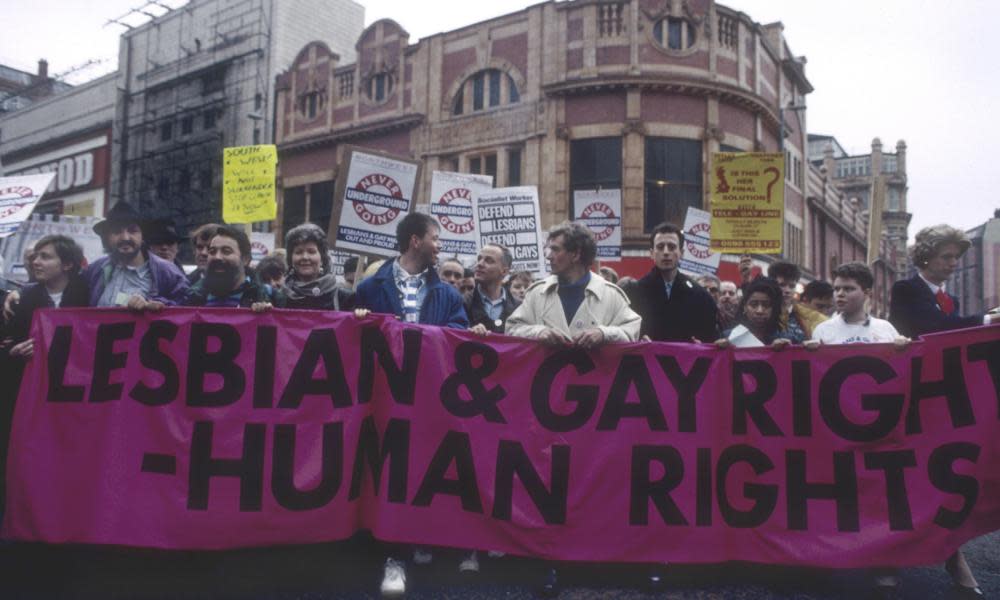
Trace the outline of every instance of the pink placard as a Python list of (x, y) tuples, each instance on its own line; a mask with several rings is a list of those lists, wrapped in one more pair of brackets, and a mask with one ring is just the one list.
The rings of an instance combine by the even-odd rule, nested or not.
[(986, 327), (926, 337), (902, 352), (885, 345), (828, 347), (819, 351), (717, 350), (711, 346), (646, 343), (608, 346), (592, 352), (551, 348), (503, 336), (479, 338), (453, 330), (407, 325), (380, 316), (358, 321), (351, 314), (278, 310), (262, 316), (233, 309), (175, 309), (143, 317), (119, 310), (40, 310), (34, 323), (35, 356), (27, 369), (16, 409), (9, 461), (4, 536), (21, 540), (198, 549), (319, 542), (345, 538), (362, 528), (387, 541), (497, 550), (552, 559), (643, 562), (719, 562), (732, 560), (837, 567), (938, 563), (966, 540), (1000, 527), (998, 412), (1000, 377), (1000, 327)]

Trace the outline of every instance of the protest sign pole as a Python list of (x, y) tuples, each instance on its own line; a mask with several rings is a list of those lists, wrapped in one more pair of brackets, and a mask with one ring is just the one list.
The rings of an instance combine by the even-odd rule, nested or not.
[(395, 234), (397, 224), (414, 209), (421, 179), (422, 162), (360, 147), (346, 146), (338, 170), (338, 181), (336, 185), (328, 234), (330, 246), (342, 251), (388, 258), (396, 255), (397, 249)]
[(367, 265), (367, 256), (362, 255), (358, 255), (358, 259), (355, 266), (355, 274), (353, 287), (356, 289)]

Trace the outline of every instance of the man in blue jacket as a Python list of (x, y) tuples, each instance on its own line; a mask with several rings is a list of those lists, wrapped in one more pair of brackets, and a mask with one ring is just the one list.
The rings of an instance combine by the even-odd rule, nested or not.
[[(378, 313), (394, 314), (403, 321), (409, 323), (441, 326), (465, 330), (469, 325), (462, 298), (456, 288), (440, 280), (435, 266), (440, 248), (438, 224), (427, 214), (412, 212), (397, 225), (397, 239), (400, 256), (387, 262), (371, 277), (365, 280), (358, 286), (355, 297), (355, 310), (367, 310)], [(386, 562), (381, 587), (382, 596), (397, 597), (406, 593), (406, 563), (390, 555)], [(431, 553), (421, 547), (414, 550), (414, 561), (420, 565), (431, 561)]]
[(395, 315), (405, 322), (465, 329), (469, 327), (462, 298), (454, 287), (441, 281), (435, 268), (440, 246), (438, 225), (429, 215), (414, 212), (406, 216), (397, 227), (397, 238), (400, 256), (387, 262), (372, 276), (359, 285), (356, 294), (356, 308)]

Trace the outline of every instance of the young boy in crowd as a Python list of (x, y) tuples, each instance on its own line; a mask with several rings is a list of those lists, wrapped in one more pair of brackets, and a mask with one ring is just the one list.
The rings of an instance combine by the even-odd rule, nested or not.
[[(873, 273), (865, 263), (851, 262), (840, 265), (834, 272), (833, 292), (834, 304), (837, 314), (816, 326), (811, 339), (803, 343), (807, 349), (816, 350), (820, 345), (870, 343), (894, 343), (899, 350), (905, 349), (912, 340), (899, 334), (893, 325), (887, 321), (870, 316), (867, 311), (867, 304), (870, 299), (874, 280)], [(899, 584), (898, 569), (875, 569), (872, 573), (874, 584), (882, 597), (891, 597)]]
[(834, 304), (837, 314), (828, 320), (817, 324), (810, 340), (804, 344), (812, 349), (821, 344), (890, 343), (905, 346), (910, 340), (900, 335), (888, 321), (870, 316), (867, 311), (867, 304), (870, 299), (874, 280), (872, 272), (868, 266), (859, 262), (851, 262), (840, 265), (833, 273), (834, 277), (833, 290)]

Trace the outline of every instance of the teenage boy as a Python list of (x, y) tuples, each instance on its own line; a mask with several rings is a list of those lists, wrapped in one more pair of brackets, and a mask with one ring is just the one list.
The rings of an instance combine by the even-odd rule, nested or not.
[(859, 262), (849, 262), (841, 265), (834, 270), (833, 297), (837, 314), (828, 320), (816, 325), (811, 338), (805, 345), (812, 348), (819, 344), (890, 343), (905, 347), (910, 340), (900, 335), (890, 322), (872, 317), (866, 310), (867, 304), (870, 300), (874, 279), (872, 272), (868, 266)]
[[(905, 349), (912, 340), (900, 335), (892, 324), (885, 320), (871, 317), (866, 310), (874, 282), (873, 273), (865, 263), (851, 262), (841, 265), (833, 271), (833, 296), (836, 313), (832, 318), (816, 325), (811, 338), (802, 345), (809, 350), (814, 350), (821, 345), (869, 343), (894, 343), (898, 350)], [(873, 573), (875, 586), (881, 597), (893, 597), (899, 584), (898, 569), (875, 569)]]

